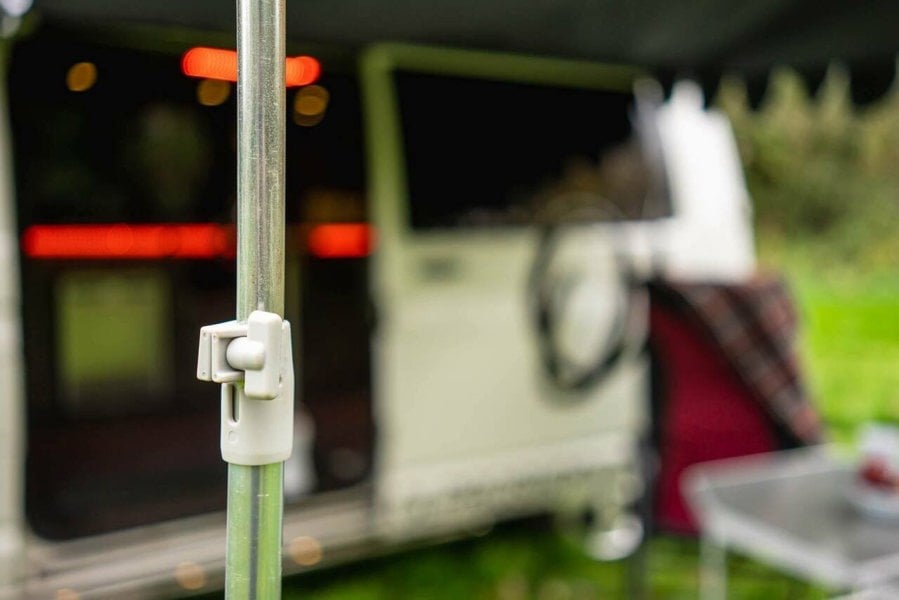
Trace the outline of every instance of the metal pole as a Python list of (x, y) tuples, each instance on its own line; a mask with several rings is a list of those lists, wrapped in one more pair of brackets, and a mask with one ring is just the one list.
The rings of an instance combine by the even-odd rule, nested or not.
[[(285, 110), (285, 0), (238, 0), (237, 38), (238, 54), (238, 188), (237, 320), (246, 320), (253, 309), (284, 315), (284, 239), (285, 217), (284, 185)], [(283, 462), (258, 466), (229, 464), (226, 578), (226, 599), (280, 599), (283, 499)]]

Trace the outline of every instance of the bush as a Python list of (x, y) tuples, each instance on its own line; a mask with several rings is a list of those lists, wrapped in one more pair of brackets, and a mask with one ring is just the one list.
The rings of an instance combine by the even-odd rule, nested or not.
[(766, 99), (758, 111), (748, 109), (744, 90), (738, 81), (726, 81), (719, 91), (718, 104), (731, 118), (744, 164), (747, 182), (755, 204), (758, 231), (764, 239), (789, 239), (807, 242), (826, 260), (874, 267), (895, 264), (899, 258), (899, 244), (892, 230), (899, 221), (899, 96), (895, 90), (876, 104), (868, 107), (854, 107), (850, 101), (848, 79), (843, 71), (833, 68), (817, 93), (811, 97), (798, 75), (788, 70), (774, 72)]

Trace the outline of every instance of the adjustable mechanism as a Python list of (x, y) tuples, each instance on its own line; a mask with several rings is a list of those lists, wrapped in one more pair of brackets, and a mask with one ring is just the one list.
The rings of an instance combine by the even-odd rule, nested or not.
[(253, 311), (246, 322), (232, 321), (202, 327), (200, 333), (197, 376), (200, 380), (222, 383), (221, 446), (223, 459), (230, 463), (245, 465), (258, 465), (281, 462), (290, 457), (293, 439), (294, 376), (289, 323), (273, 313)]

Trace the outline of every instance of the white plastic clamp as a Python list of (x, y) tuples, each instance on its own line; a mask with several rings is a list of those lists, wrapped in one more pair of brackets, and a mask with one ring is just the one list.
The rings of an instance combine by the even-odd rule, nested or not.
[(230, 463), (246, 465), (258, 465), (284, 461), (291, 456), (293, 441), (294, 377), (289, 323), (276, 314), (262, 311), (253, 311), (246, 322), (232, 321), (202, 327), (200, 333), (197, 375), (199, 380), (221, 382), (221, 449), (224, 460)]

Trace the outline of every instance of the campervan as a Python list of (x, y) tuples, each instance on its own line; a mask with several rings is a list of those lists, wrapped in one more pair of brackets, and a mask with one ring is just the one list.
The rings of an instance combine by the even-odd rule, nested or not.
[[(638, 536), (602, 536), (634, 525), (626, 513), (642, 491), (638, 446), (647, 424), (648, 364), (643, 348), (647, 308), (635, 279), (648, 246), (632, 220), (667, 215), (645, 209), (665, 196), (669, 185), (652, 185), (665, 144), (647, 150), (657, 114), (639, 120), (634, 90), (641, 73), (626, 67), (470, 51), (387, 44), (362, 48), (289, 45), (288, 53), (299, 60), (303, 77), (288, 85), (286, 318), (294, 324), (297, 400), (294, 454), (285, 464), (284, 567), (295, 572), (485, 529), (498, 521), (538, 514), (565, 516), (593, 513), (598, 555), (620, 556)], [(197, 335), (202, 324), (234, 318), (235, 104), (232, 39), (215, 32), (140, 26), (96, 26), (31, 16), (5, 45), (0, 142), (0, 540), (0, 597), (156, 598), (214, 591), (223, 581), (226, 467), (218, 454), (218, 392), (196, 380)]]

